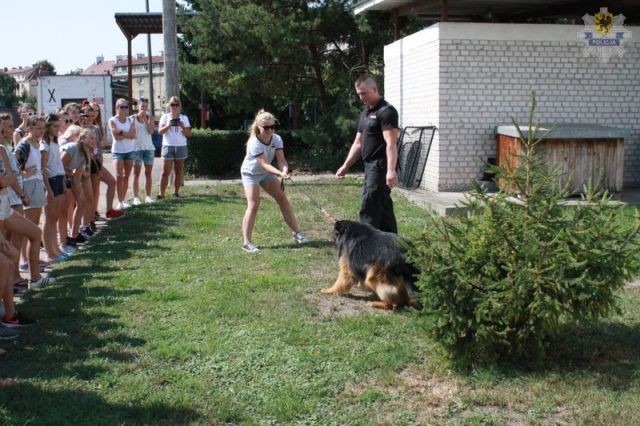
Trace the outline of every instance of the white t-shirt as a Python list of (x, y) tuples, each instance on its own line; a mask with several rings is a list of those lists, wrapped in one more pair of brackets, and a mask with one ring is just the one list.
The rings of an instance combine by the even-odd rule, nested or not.
[(134, 121), (136, 128), (135, 151), (147, 150), (155, 150), (153, 143), (151, 134), (148, 133), (146, 125), (140, 122), (135, 115), (131, 117)]
[(24, 181), (38, 180), (42, 181), (43, 177), (41, 165), (41, 155), (38, 149), (33, 147), (32, 144), (29, 151), (29, 155), (25, 164), (25, 170), (31, 168), (35, 168), (36, 172), (32, 175), (28, 177), (24, 177)]
[(65, 175), (64, 167), (61, 161), (61, 157), (59, 145), (55, 142), (46, 143), (45, 141), (40, 141), (40, 151), (46, 151), (48, 154), (48, 160), (46, 169), (48, 177), (51, 178), (57, 176)]
[(280, 136), (274, 133), (269, 144), (264, 144), (256, 137), (252, 137), (247, 141), (246, 155), (241, 167), (241, 172), (244, 173), (254, 175), (262, 175), (268, 173), (262, 167), (257, 158), (264, 154), (265, 159), (268, 164), (272, 163), (276, 155), (276, 151), (283, 148), (283, 142)]
[[(120, 140), (116, 140), (115, 135), (111, 131), (113, 140), (112, 149), (112, 153), (127, 153), (131, 152), (135, 150), (135, 139), (129, 139), (125, 138)], [(115, 116), (109, 119), (109, 123), (114, 123), (117, 130), (125, 132), (130, 132), (133, 121), (129, 116), (124, 123), (120, 122)], [(108, 127), (111, 129), (111, 126)]]
[[(170, 146), (183, 146), (187, 145), (187, 139), (184, 133), (182, 128), (178, 126), (171, 126), (169, 130), (163, 135), (163, 145)], [(160, 127), (166, 126), (171, 120), (173, 118), (171, 114), (167, 113), (161, 117), (159, 124)], [(185, 127), (190, 127), (190, 123), (188, 118), (185, 114), (180, 114), (179, 117)]]

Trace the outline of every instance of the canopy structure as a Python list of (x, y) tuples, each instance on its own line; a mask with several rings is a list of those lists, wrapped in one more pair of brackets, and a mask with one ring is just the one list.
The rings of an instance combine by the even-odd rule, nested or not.
[(614, 2), (603, 2), (599, 0), (489, 0), (482, 1), (476, 0), (359, 0), (354, 9), (354, 14), (360, 14), (368, 11), (389, 12), (396, 25), (398, 17), (413, 15), (436, 21), (489, 22), (534, 22), (553, 23), (558, 22), (582, 25), (582, 16), (587, 13), (592, 14), (598, 11), (602, 7), (609, 6), (609, 11), (615, 15), (622, 14), (626, 17), (625, 25), (640, 24), (640, 2), (636, 0), (618, 0)]
[[(162, 13), (158, 12), (147, 12), (145, 13), (116, 13), (115, 16), (116, 23), (127, 39), (128, 73), (128, 91), (129, 99), (132, 99), (132, 48), (131, 43), (134, 38), (141, 34), (162, 34), (163, 30)], [(194, 16), (195, 12), (186, 12), (181, 16)], [(151, 71), (152, 67), (150, 63), (149, 70)], [(178, 33), (180, 33), (180, 27), (178, 27)], [(148, 59), (151, 61), (151, 54)]]

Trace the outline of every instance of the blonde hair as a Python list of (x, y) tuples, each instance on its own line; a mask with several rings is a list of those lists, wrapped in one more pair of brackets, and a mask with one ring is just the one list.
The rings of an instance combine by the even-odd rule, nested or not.
[(258, 127), (264, 125), (268, 122), (272, 122), (275, 125), (278, 121), (273, 114), (262, 109), (256, 114), (253, 124), (252, 122), (250, 129), (250, 137), (256, 137), (260, 133)]
[(171, 96), (165, 105), (166, 110), (170, 110), (170, 105), (173, 103), (177, 103), (180, 107), (181, 105), (181, 103), (178, 97), (176, 96)]
[(63, 139), (67, 141), (75, 141), (80, 133), (83, 129), (83, 128), (77, 125), (73, 124), (72, 123), (65, 131), (61, 137)]

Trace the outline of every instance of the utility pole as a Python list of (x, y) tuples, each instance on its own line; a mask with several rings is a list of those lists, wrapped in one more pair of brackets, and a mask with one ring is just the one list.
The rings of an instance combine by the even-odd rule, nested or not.
[[(155, 107), (154, 100), (153, 77), (153, 65), (151, 43), (151, 34), (148, 33), (147, 36), (148, 64), (149, 72), (149, 98), (150, 114), (151, 118), (155, 120)], [(146, 12), (148, 13), (150, 12), (149, 5), (149, 0), (146, 0)]]
[(177, 39), (176, 0), (163, 0), (163, 27), (164, 49), (165, 94), (167, 100), (172, 96), (179, 96), (178, 77)]

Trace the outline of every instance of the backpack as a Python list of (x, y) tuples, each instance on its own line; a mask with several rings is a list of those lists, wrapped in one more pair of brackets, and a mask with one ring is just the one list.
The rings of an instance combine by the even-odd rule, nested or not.
[(23, 171), (25, 170), (26, 163), (30, 155), (31, 145), (28, 141), (23, 139), (14, 150), (15, 157), (16, 157), (19, 168)]

